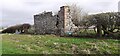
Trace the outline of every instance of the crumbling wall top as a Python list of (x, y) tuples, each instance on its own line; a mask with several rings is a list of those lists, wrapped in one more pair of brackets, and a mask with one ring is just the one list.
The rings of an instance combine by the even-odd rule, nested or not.
[(42, 13), (34, 15), (36, 16), (53, 16), (52, 13), (53, 12), (44, 12)]
[(62, 8), (69, 8), (69, 6), (61, 6), (63, 7), (59, 7)]

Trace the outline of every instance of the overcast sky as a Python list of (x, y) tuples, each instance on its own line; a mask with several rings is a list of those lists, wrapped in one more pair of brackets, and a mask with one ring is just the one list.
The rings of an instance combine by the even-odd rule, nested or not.
[(63, 6), (63, 5), (75, 3), (77, 4), (86, 11), (88, 11), (90, 15), (92, 13), (105, 12), (109, 12), (114, 11), (114, 12), (118, 11), (118, 1), (120, 1), (120, 0), (0, 0), (1, 1), (3, 1), (0, 4), (0, 24), (2, 21), (2, 24), (0, 26), (7, 26), (19, 24), (26, 23), (34, 24), (33, 23), (34, 20), (33, 15), (40, 13), (44, 11), (50, 11), (57, 12), (59, 9), (59, 7)]

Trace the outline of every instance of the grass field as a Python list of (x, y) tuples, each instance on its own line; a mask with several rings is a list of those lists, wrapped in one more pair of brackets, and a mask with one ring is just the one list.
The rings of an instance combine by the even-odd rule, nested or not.
[(119, 50), (120, 50), (118, 46), (120, 46), (120, 40), (110, 39), (98, 39), (82, 38), (78, 37), (80, 38), (62, 37), (61, 37), (53, 35), (25, 35), (9, 34), (1, 34), (2, 36), (2, 53), (5, 54), (71, 54), (75, 53), (84, 54), (120, 54)]
[(0, 55), (2, 55), (2, 36), (0, 34)]

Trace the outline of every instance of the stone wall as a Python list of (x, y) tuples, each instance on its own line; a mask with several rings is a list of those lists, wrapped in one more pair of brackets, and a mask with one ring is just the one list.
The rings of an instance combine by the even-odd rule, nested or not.
[(71, 19), (72, 19), (72, 15), (71, 17), (69, 6), (65, 6), (64, 9), (64, 32), (66, 33), (70, 32), (74, 32), (74, 30), (76, 27), (73, 23)]
[(56, 16), (54, 16), (53, 17), (52, 12), (46, 12), (41, 14), (35, 15), (34, 16), (34, 20), (35, 24), (34, 22), (35, 26), (35, 32), (38, 34), (54, 34), (55, 33), (56, 25)]
[(34, 20), (35, 30), (36, 34), (55, 34), (63, 36), (68, 32), (74, 32), (74, 27), (76, 27), (73, 23), (71, 19), (72, 18), (70, 14), (70, 11), (69, 6), (64, 6), (60, 7), (60, 12), (59, 10), (58, 14), (53, 16), (52, 13), (53, 12), (45, 12), (40, 14), (34, 15)]

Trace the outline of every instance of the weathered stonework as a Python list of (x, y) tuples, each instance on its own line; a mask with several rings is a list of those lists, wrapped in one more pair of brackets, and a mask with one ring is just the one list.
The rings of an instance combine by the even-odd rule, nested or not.
[(52, 12), (47, 12), (42, 14), (36, 15), (34, 16), (35, 20), (34, 19), (35, 25), (35, 32), (38, 34), (54, 34), (55, 33), (56, 23), (56, 16), (54, 16), (53, 17)]
[(70, 14), (70, 11), (69, 6), (64, 6), (60, 7), (60, 12), (59, 10), (58, 14), (53, 16), (52, 13), (53, 12), (45, 12), (40, 14), (34, 15), (34, 20), (35, 30), (36, 34), (55, 34), (63, 36), (66, 34), (64, 33), (73, 32), (74, 32), (74, 27), (76, 27), (73, 23), (71, 19), (72, 18)]

